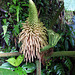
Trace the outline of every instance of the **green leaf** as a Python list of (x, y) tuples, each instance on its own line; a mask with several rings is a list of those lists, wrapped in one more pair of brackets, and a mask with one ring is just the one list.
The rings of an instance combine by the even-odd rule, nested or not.
[(19, 34), (19, 25), (14, 25), (14, 30), (13, 31), (15, 35)]
[(42, 70), (41, 72), (41, 75), (45, 75), (45, 72), (44, 74)]
[(10, 58), (7, 60), (11, 65), (16, 66), (16, 62), (17, 62), (15, 58)]
[(13, 3), (16, 4), (16, 0), (13, 0)]
[(12, 47), (11, 52), (18, 52), (15, 47)]
[(53, 47), (54, 46), (55, 46), (61, 37), (58, 33), (56, 33), (52, 30), (48, 30), (49, 41), (49, 45)]
[(3, 19), (4, 24), (6, 24), (6, 19)]
[(9, 9), (9, 12), (12, 13), (16, 13), (16, 6), (12, 5), (11, 5)]
[(64, 0), (64, 4), (65, 10), (70, 11), (75, 11), (75, 0)]
[(27, 63), (27, 66), (26, 64), (22, 65), (23, 70), (24, 70), (28, 73), (32, 73), (35, 69), (35, 64), (33, 63)]
[(63, 43), (65, 39), (63, 38), (65, 37), (61, 37), (61, 39), (62, 43)]
[(65, 75), (65, 72), (63, 67), (61, 63), (57, 64), (54, 66), (54, 71), (55, 71), (57, 75), (63, 75), (61, 74)]
[(68, 57), (65, 61), (65, 63), (64, 63), (69, 70), (70, 71), (72, 67), (72, 63), (70, 59)]
[(20, 55), (16, 58), (18, 59), (12, 58), (7, 59), (9, 60), (5, 60), (8, 61), (11, 65), (15, 66), (19, 66), (22, 62), (24, 58), (25, 57)]
[(19, 75), (27, 75), (26, 71), (22, 69), (24, 68), (20, 67), (17, 67), (16, 69), (15, 67), (15, 72)]
[(29, 6), (29, 4), (22, 4), (22, 6)]
[(69, 41), (65, 40), (65, 49), (68, 50), (69, 48), (68, 42)]
[(5, 35), (7, 31), (7, 27), (9, 26), (4, 26), (6, 25), (2, 26), (4, 34)]
[(60, 39), (61, 38), (61, 34), (60, 36), (57, 32), (56, 34), (53, 30), (48, 30), (49, 43), (50, 44), (41, 49), (41, 51), (44, 51), (49, 49), (50, 48), (55, 46)]
[(69, 40), (72, 46), (73, 48), (74, 46), (74, 40), (71, 36)]
[(7, 45), (9, 45), (9, 41), (10, 35), (8, 34), (6, 34), (3, 36), (5, 41)]
[(14, 67), (7, 62), (5, 63), (3, 63), (0, 67), (1, 68), (8, 69), (15, 70), (15, 67)]
[(0, 68), (0, 75), (19, 75), (13, 71), (6, 69)]
[(11, 5), (9, 4), (11, 3), (7, 2), (7, 6)]

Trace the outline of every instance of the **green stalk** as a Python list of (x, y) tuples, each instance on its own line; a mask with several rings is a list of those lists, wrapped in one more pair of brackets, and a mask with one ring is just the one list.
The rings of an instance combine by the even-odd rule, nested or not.
[(17, 22), (19, 22), (19, 6), (16, 7), (17, 15)]
[(49, 45), (45, 46), (45, 47), (41, 49), (41, 52), (48, 50), (53, 47), (50, 45)]
[(37, 60), (36, 61), (36, 75), (41, 75), (41, 61)]
[(75, 51), (60, 51), (58, 52), (53, 52), (51, 56), (47, 55), (49, 56), (45, 56), (44, 55), (45, 59), (50, 59), (48, 58), (55, 57), (66, 56), (71, 57), (75, 57)]
[(75, 57), (75, 51), (58, 51), (60, 52), (55, 52), (50, 56), (53, 57), (64, 56), (68, 56)]
[[(52, 52), (54, 53), (50, 56), (49, 54), (47, 58), (50, 57), (48, 58), (52, 57), (56, 57), (65, 56), (71, 57), (75, 57), (75, 51), (61, 51), (57, 52)], [(14, 52), (10, 53), (0, 53), (0, 57), (7, 57), (14, 56), (18, 56), (22, 53), (17, 52)]]

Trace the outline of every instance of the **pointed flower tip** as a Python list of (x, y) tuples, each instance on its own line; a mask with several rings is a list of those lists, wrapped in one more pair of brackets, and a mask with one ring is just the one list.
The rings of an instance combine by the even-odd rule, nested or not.
[(32, 1), (34, 0), (29, 0), (29, 23), (32, 24), (39, 22), (38, 21), (38, 15), (36, 6), (34, 2)]
[(33, 3), (33, 1), (31, 0), (28, 1), (31, 3)]

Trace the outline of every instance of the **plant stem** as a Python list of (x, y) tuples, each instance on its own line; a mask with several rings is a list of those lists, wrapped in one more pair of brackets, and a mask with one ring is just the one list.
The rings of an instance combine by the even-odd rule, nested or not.
[(43, 56), (47, 59), (48, 59), (52, 57), (57, 57), (64, 56), (75, 57), (75, 51), (61, 51), (57, 52), (53, 52), (53, 53), (50, 57), (49, 55), (45, 56)]
[(36, 75), (41, 75), (41, 61), (37, 60), (36, 61)]
[(53, 57), (64, 56), (70, 56), (74, 57), (75, 55), (75, 51), (58, 51), (60, 52), (55, 52), (50, 56)]
[(16, 7), (17, 15), (17, 22), (19, 22), (19, 6)]
[[(54, 57), (64, 56), (75, 57), (75, 51), (60, 51), (58, 52), (52, 52), (54, 53), (50, 56), (49, 54), (47, 58)], [(14, 56), (18, 56), (22, 54), (18, 52), (13, 52), (11, 53), (0, 53), (0, 57), (5, 57)]]
[(45, 46), (45, 47), (41, 49), (41, 52), (48, 50), (53, 47), (49, 45)]
[(4, 57), (15, 56), (19, 56), (21, 54), (18, 52), (15, 52), (11, 53), (0, 53), (0, 57)]

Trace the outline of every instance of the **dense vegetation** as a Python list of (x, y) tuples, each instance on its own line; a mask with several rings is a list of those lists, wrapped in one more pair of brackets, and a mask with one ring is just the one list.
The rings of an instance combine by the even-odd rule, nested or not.
[[(73, 38), (72, 37), (72, 33), (73, 29), (72, 27), (70, 31), (70, 27), (67, 25), (68, 24), (63, 22), (66, 21), (70, 19), (70, 24), (71, 22), (71, 16), (66, 15), (66, 17), (64, 14), (64, 8), (63, 3), (62, 1), (54, 0), (33, 0), (37, 8), (38, 12), (38, 16), (41, 22), (43, 22), (45, 27), (52, 33), (52, 31), (54, 35), (52, 37), (48, 37), (48, 39), (47, 41), (51, 46), (48, 51), (44, 53), (45, 52), (40, 53), (41, 55), (42, 60), (43, 58), (41, 65), (42, 65), (41, 68), (42, 68), (41, 75), (74, 75), (75, 73), (75, 58), (73, 56), (71, 57), (62, 56), (58, 57), (49, 57), (53, 52), (64, 51), (74, 51), (75, 49), (75, 45), (74, 41), (75, 39)], [(22, 23), (26, 23), (25, 22), (29, 16), (29, 1), (27, 0), (1, 0), (0, 3), (0, 35), (0, 53), (6, 53), (19, 52), (20, 46), (21, 48), (21, 43), (18, 43), (18, 40), (19, 34), (22, 30)], [(0, 71), (7, 70), (7, 75), (9, 75), (11, 72), (12, 71), (14, 75), (17, 75), (14, 73), (17, 73), (19, 75), (36, 75), (36, 61), (35, 63), (36, 59), (33, 63), (27, 63), (27, 66), (25, 61), (23, 61), (24, 57), (25, 56), (18, 55), (20, 56), (4, 57), (5, 58), (0, 57), (0, 61), (1, 67), (0, 65), (1, 70)], [(54, 40), (53, 41), (49, 40), (49, 38), (53, 38), (55, 36)], [(65, 20), (63, 20), (63, 19), (64, 15), (65, 17)], [(10, 69), (11, 70), (9, 74), (9, 72), (10, 71), (6, 69)], [(6, 73), (1, 73), (4, 75), (6, 75)], [(57, 40), (59, 40), (58, 44), (57, 41)], [(47, 55), (47, 59), (46, 57), (45, 55)], [(56, 37), (58, 35), (59, 37)], [(60, 36), (62, 37), (60, 38), (59, 38)], [(53, 34), (48, 34), (51, 35)], [(56, 42), (57, 44), (54, 43)]]

